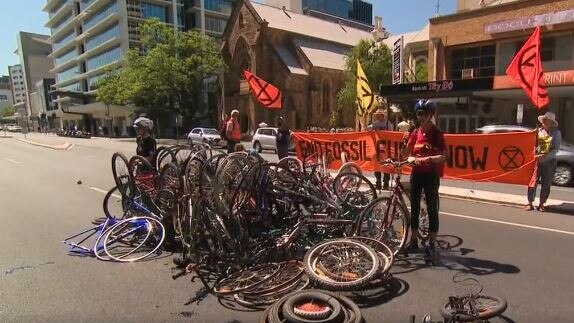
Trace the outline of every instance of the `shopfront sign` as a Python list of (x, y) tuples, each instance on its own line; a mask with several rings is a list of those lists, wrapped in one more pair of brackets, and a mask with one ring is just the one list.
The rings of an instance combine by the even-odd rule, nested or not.
[(506, 32), (533, 28), (536, 26), (542, 26), (553, 25), (561, 23), (574, 22), (574, 9), (543, 14), (532, 16), (523, 17), (515, 19), (496, 22), (485, 25), (485, 33), (489, 34)]
[(475, 79), (446, 80), (420, 83), (411, 83), (386, 86), (381, 86), (380, 91), (380, 95), (384, 97), (406, 95), (418, 95), (422, 97), (427, 96), (434, 96), (456, 92), (469, 92), (481, 90), (491, 90), (493, 85), (493, 78), (479, 78)]
[[(567, 71), (545, 72), (543, 75), (546, 86), (559, 86), (574, 85), (574, 70), (565, 70)], [(520, 88), (520, 85), (508, 76), (504, 75), (505, 76), (495, 76), (494, 81), (493, 89), (497, 90), (504, 89), (509, 89)]]

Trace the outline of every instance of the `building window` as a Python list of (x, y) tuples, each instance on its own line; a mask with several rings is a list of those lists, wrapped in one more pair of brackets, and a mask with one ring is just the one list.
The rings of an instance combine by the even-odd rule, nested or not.
[[(552, 37), (542, 37), (541, 55), (542, 61), (546, 63), (553, 62), (571, 62), (573, 55), (573, 44), (574, 40), (572, 34), (566, 34)], [(505, 75), (508, 67), (517, 53), (523, 46), (526, 40), (499, 43), (498, 56), (498, 66), (497, 75)], [(562, 65), (554, 66), (550, 65), (543, 68), (546, 70), (558, 70), (562, 69)]]
[(160, 21), (167, 22), (167, 8), (162, 6), (150, 4), (146, 2), (142, 3), (143, 14), (145, 19), (156, 18), (158, 18)]
[(62, 72), (58, 73), (57, 74), (57, 79), (59, 83), (64, 82), (74, 77), (78, 74), (78, 70), (77, 66), (74, 66)]
[(215, 11), (226, 14), (230, 14), (233, 9), (233, 2), (228, 0), (206, 0), (204, 1), (205, 5), (205, 9), (208, 10)]
[(87, 89), (90, 91), (96, 90), (97, 89), (99, 85), (99, 81), (105, 77), (107, 75), (105, 74), (102, 74), (92, 77), (89, 78), (88, 83), (89, 88)]
[(244, 28), (245, 26), (244, 18), (242, 13), (240, 13), (239, 18), (239, 26), (240, 28)]
[(88, 30), (89, 29), (97, 24), (109, 16), (113, 14), (118, 12), (118, 3), (119, 2), (115, 1), (94, 15), (85, 20), (84, 25), (84, 31)]
[(473, 78), (487, 77), (491, 77), (495, 75), (495, 67), (496, 45), (488, 45), (453, 49), (451, 52), (451, 79), (461, 79), (463, 70), (473, 69)]
[(56, 66), (61, 65), (67, 62), (71, 59), (77, 56), (76, 50), (75, 48), (55, 59), (56, 65)]
[(58, 90), (69, 91), (75, 92), (79, 92), (81, 91), (81, 87), (79, 81), (78, 83), (74, 83), (64, 87), (63, 87)]
[(90, 38), (86, 41), (85, 50), (87, 51), (92, 49), (98, 46), (115, 37), (119, 37), (120, 33), (120, 29), (118, 24), (115, 25), (100, 33)]
[(76, 35), (73, 30), (71, 32), (59, 40), (53, 43), (53, 49), (56, 50), (62, 47), (67, 44), (71, 41), (76, 37)]
[(223, 33), (223, 30), (224, 32), (227, 21), (228, 20), (207, 16), (205, 18), (205, 27), (207, 31), (210, 31), (218, 33)]
[(93, 70), (106, 65), (119, 61), (122, 57), (122, 51), (120, 47), (116, 47), (116, 48), (93, 57), (89, 58), (87, 61), (87, 71)]

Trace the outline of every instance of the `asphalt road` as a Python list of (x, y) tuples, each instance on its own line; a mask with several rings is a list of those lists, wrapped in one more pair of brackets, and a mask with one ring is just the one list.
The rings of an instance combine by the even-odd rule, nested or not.
[[(0, 243), (2, 250), (0, 261), (0, 322), (255, 322), (260, 313), (234, 310), (224, 306), (212, 295), (198, 304), (184, 305), (199, 287), (199, 283), (192, 283), (187, 279), (172, 280), (172, 255), (164, 254), (157, 259), (131, 264), (106, 263), (93, 259), (68, 255), (61, 239), (91, 226), (91, 219), (102, 215), (101, 206), (104, 191), (114, 185), (110, 167), (110, 157), (114, 150), (133, 152), (133, 143), (119, 142), (112, 144), (104, 139), (87, 141), (65, 152), (32, 146), (12, 139), (0, 139)], [(438, 321), (440, 305), (453, 293), (464, 293), (467, 289), (452, 282), (453, 274), (462, 273), (479, 280), (484, 287), (484, 293), (505, 297), (509, 303), (505, 322), (568, 322), (574, 315), (574, 309), (571, 305), (574, 282), (572, 248), (574, 241), (574, 217), (549, 213), (527, 213), (515, 208), (445, 199), (441, 202), (441, 239), (453, 246), (450, 250), (441, 250), (440, 262), (429, 267), (417, 256), (399, 258), (392, 269), (395, 278), (383, 289), (378, 291), (363, 310), (367, 322), (409, 322), (409, 315), (416, 315), (419, 323), (423, 314), (430, 313)]]

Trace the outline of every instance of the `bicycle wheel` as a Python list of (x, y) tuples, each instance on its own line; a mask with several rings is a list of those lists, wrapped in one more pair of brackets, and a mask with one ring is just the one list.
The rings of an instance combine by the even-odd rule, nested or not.
[(303, 164), (298, 158), (294, 157), (285, 157), (278, 161), (278, 164), (288, 169), (292, 172), (299, 177), (302, 176), (303, 170)]
[(428, 240), (429, 236), (430, 228), (430, 223), (427, 205), (427, 200), (426, 200), (424, 192), (423, 191), (420, 205), (419, 222), (419, 227), (417, 231), (417, 236), (423, 241), (424, 241)]
[(347, 239), (359, 241), (367, 245), (375, 250), (378, 254), (380, 259), (381, 265), (380, 273), (383, 274), (388, 272), (394, 261), (394, 255), (391, 249), (387, 245), (380, 241), (371, 238), (363, 237), (350, 237)]
[(337, 173), (337, 174), (348, 173), (355, 173), (361, 175), (363, 175), (361, 168), (356, 164), (353, 162), (346, 162), (348, 163), (344, 163), (339, 169)]
[(267, 280), (272, 278), (279, 271), (279, 265), (275, 263), (269, 263), (267, 264), (262, 264), (253, 266), (236, 272), (232, 274), (215, 284), (213, 290), (216, 294), (224, 296), (238, 293), (255, 287), (262, 284)]
[(168, 190), (172, 191), (176, 195), (183, 192), (184, 183), (183, 182), (183, 177), (180, 170), (179, 166), (173, 162), (169, 162), (171, 163), (164, 164), (159, 174), (159, 181), (158, 185), (160, 190)]
[(369, 203), (377, 198), (377, 194), (375, 186), (364, 176), (356, 173), (351, 172), (349, 173), (341, 173), (334, 178), (333, 185), (333, 190), (340, 202), (351, 207), (361, 209), (366, 207)]
[(160, 221), (154, 218), (146, 217), (135, 217), (120, 221), (110, 228), (105, 235), (104, 246), (105, 253), (112, 259), (119, 262), (133, 262), (144, 258), (156, 252), (162, 244), (165, 237), (165, 231), (163, 226)]
[(117, 186), (110, 189), (106, 194), (103, 201), (103, 210), (106, 217), (110, 219), (123, 219), (125, 212), (128, 208), (128, 204), (127, 202), (128, 198), (124, 196), (118, 196), (117, 193), (119, 193), (119, 189)]
[(320, 243), (308, 251), (304, 259), (305, 269), (310, 279), (319, 285), (331, 290), (353, 290), (364, 286), (374, 279), (380, 268), (380, 261), (377, 252), (363, 243), (346, 239), (338, 239)]
[(478, 320), (487, 320), (500, 315), (507, 309), (507, 301), (500, 297), (484, 295), (478, 294), (480, 295), (465, 296), (461, 298), (462, 308), (452, 308), (450, 301), (446, 302), (440, 309), (441, 315), (447, 320), (453, 320), (457, 322), (470, 322)]
[(391, 248), (395, 256), (404, 246), (407, 239), (409, 227), (409, 219), (408, 212), (400, 202), (391, 203), (391, 198), (387, 197), (379, 197), (368, 205), (360, 214), (356, 223), (356, 235), (368, 237), (381, 241)]
[(116, 186), (119, 190), (122, 196), (128, 196), (129, 188), (131, 184), (130, 179), (130, 175), (129, 162), (125, 155), (121, 153), (117, 152), (113, 154), (111, 162), (112, 164), (112, 171), (114, 179)]

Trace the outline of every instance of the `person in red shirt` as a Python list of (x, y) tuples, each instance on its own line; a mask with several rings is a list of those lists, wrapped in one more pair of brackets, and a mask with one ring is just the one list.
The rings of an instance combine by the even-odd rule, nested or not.
[(235, 152), (235, 145), (240, 143), (241, 137), (241, 130), (239, 122), (239, 111), (234, 109), (231, 113), (231, 117), (226, 123), (226, 133), (228, 148), (228, 153), (232, 153)]
[(439, 228), (439, 221), (438, 214), (440, 177), (442, 177), (447, 154), (447, 150), (443, 133), (432, 121), (437, 106), (431, 100), (419, 100), (415, 105), (415, 110), (420, 126), (411, 133), (408, 138), (408, 143), (403, 152), (403, 157), (407, 157), (414, 164), (412, 170), (410, 182), (411, 182), (411, 227), (412, 231), (411, 238), (410, 249), (418, 249), (418, 243), (417, 232), (419, 225), (420, 204), (423, 190), (425, 194), (429, 218), (429, 252), (434, 254), (434, 249), (436, 238)]

